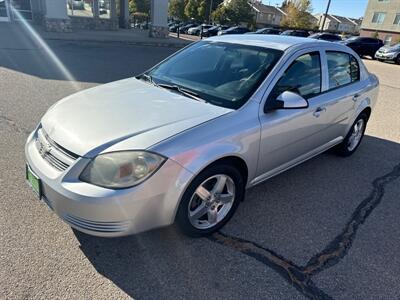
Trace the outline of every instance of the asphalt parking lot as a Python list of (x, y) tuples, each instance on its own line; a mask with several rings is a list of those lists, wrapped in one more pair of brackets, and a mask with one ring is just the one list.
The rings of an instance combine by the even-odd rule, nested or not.
[(365, 59), (368, 69), (379, 76), (381, 84), (378, 104), (370, 120), (365, 138), (356, 154), (346, 159), (325, 153), (248, 191), (246, 197), (233, 218), (222, 231), (209, 238), (191, 239), (183, 236), (170, 227), (124, 238), (106, 239), (91, 237), (72, 230), (48, 209), (45, 204), (37, 200), (25, 182), (24, 145), (27, 136), (50, 105), (77, 90), (138, 74), (177, 49), (89, 43), (55, 42), (48, 44), (53, 53), (21, 36), (14, 35), (6, 37), (6, 43), (0, 44), (0, 184), (0, 298), (11, 299), (200, 299), (302, 299), (307, 297), (318, 299), (400, 299), (400, 230), (398, 219), (400, 208), (400, 66)]

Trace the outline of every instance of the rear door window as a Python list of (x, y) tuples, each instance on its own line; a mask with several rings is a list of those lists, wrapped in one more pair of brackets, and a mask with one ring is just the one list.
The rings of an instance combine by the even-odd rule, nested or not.
[(329, 89), (333, 89), (342, 86), (358, 81), (360, 79), (359, 70), (359, 65), (356, 59), (350, 54), (344, 52), (329, 51), (328, 50), (326, 54), (327, 58), (329, 79)]

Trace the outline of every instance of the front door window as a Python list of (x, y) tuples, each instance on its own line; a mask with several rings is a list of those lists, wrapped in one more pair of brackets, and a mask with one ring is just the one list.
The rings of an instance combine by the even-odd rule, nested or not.
[(7, 21), (9, 20), (7, 6), (6, 0), (0, 0), (0, 21)]

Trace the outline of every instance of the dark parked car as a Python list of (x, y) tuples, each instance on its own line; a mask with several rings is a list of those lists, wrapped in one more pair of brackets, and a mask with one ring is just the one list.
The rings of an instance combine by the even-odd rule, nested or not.
[(309, 36), (309, 38), (310, 38), (322, 40), (334, 42), (337, 42), (342, 40), (341, 37), (335, 34), (327, 33), (316, 33)]
[(353, 37), (341, 42), (342, 43), (346, 45), (352, 49), (361, 57), (365, 55), (375, 59), (375, 54), (379, 48), (380, 48), (384, 45), (382, 40), (374, 38), (366, 37)]
[(282, 32), (278, 29), (272, 28), (263, 28), (261, 29), (256, 30), (258, 31), (253, 32), (249, 32), (249, 34), (267, 34), (278, 35)]
[(217, 25), (203, 31), (203, 36), (205, 37), (209, 37), (217, 35), (219, 31), (228, 29), (229, 27), (230, 26), (222, 25)]
[(184, 25), (181, 23), (176, 23), (174, 24), (169, 27), (169, 31), (171, 32), (175, 32), (176, 33), (178, 29), (178, 27), (180, 27)]
[(244, 27), (240, 27), (236, 26), (235, 27), (231, 27), (225, 30), (222, 30), (218, 32), (218, 35), (235, 34), (243, 34), (249, 32), (250, 32), (250, 30)]
[(292, 36), (304, 37), (308, 37), (309, 35), (309, 33), (307, 31), (303, 30), (287, 30), (283, 32), (282, 31), (281, 35)]

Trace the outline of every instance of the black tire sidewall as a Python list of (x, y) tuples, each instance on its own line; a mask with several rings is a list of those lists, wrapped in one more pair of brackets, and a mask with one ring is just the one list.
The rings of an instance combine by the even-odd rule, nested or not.
[[(366, 113), (361, 113), (356, 119), (351, 126), (349, 131), (347, 135), (343, 141), (339, 146), (337, 150), (338, 150), (338, 154), (342, 156), (349, 156), (353, 154), (357, 150), (361, 143), (364, 137), (365, 132), (368, 120), (368, 117)], [(361, 119), (365, 120), (364, 121), (364, 126), (362, 136), (359, 142), (355, 148), (352, 151), (348, 150), (348, 145), (349, 139), (353, 131), (354, 125)]]
[[(225, 164), (212, 165), (198, 174), (189, 185), (183, 195), (176, 215), (175, 221), (181, 231), (188, 236), (197, 237), (208, 235), (216, 231), (225, 225), (233, 215), (241, 201), (243, 200), (245, 192), (245, 184), (243, 180), (243, 177), (235, 167)], [(191, 223), (188, 217), (188, 206), (191, 198), (198, 186), (207, 179), (218, 174), (224, 174), (229, 176), (234, 181), (235, 187), (235, 197), (234, 202), (230, 210), (223, 220), (211, 228), (205, 229), (199, 229), (194, 227)]]

